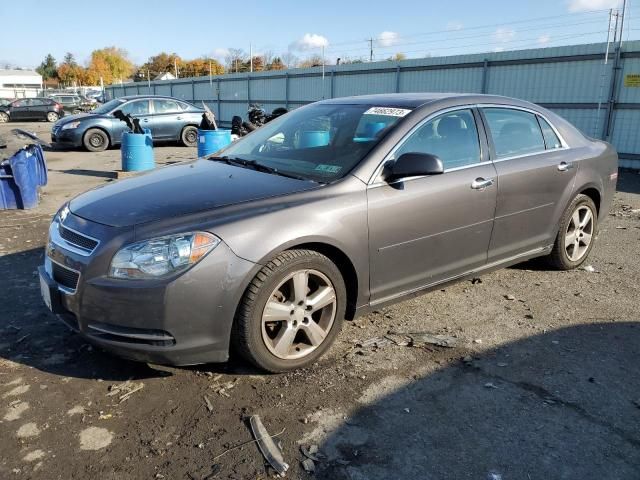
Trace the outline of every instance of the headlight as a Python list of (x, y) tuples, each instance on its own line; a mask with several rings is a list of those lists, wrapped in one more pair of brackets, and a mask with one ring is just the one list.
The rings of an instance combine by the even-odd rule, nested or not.
[(111, 262), (109, 276), (116, 278), (134, 279), (157, 278), (181, 271), (196, 263), (220, 243), (220, 239), (208, 233), (202, 232), (192, 232), (181, 234), (156, 238), (126, 246), (115, 254)]
[(79, 126), (80, 122), (81, 121), (73, 121), (62, 126), (62, 130), (73, 129), (77, 128)]

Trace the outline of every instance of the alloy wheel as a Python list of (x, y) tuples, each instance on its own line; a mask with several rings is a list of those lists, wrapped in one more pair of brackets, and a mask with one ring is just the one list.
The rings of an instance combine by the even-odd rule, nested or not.
[(9, 121), (9, 117), (6, 113), (2, 112), (0, 112), (0, 123), (5, 123)]
[(93, 147), (98, 148), (102, 146), (104, 142), (104, 140), (102, 136), (97, 134), (94, 134), (89, 138), (89, 142)]
[(328, 277), (317, 270), (297, 270), (290, 274), (275, 288), (265, 306), (262, 315), (262, 338), (268, 350), (276, 357), (287, 360), (297, 359), (307, 356), (321, 345), (331, 330), (336, 316), (337, 300), (335, 289)]
[(54, 122), (58, 120), (59, 116), (54, 112), (49, 112), (47, 115), (47, 120), (50, 122)]
[(568, 223), (565, 235), (564, 242), (566, 254), (570, 261), (575, 262), (580, 260), (587, 252), (592, 241), (594, 229), (594, 216), (590, 207), (586, 205), (581, 205), (575, 209)]

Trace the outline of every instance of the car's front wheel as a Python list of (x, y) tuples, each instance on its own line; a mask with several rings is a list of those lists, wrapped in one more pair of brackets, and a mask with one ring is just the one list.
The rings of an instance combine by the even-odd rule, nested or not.
[(559, 229), (553, 249), (548, 258), (551, 265), (560, 270), (570, 270), (578, 267), (586, 260), (593, 246), (595, 240), (597, 224), (597, 208), (592, 199), (588, 196), (580, 194), (570, 203), (561, 220)]
[(332, 344), (341, 328), (346, 308), (346, 288), (340, 271), (330, 259), (316, 251), (306, 250), (290, 250), (282, 253), (266, 264), (249, 285), (240, 304), (234, 325), (233, 340), (235, 346), (242, 356), (258, 367), (271, 372), (282, 372), (308, 366), (318, 359)]
[(197, 146), (198, 133), (198, 129), (193, 126), (187, 126), (183, 128), (181, 135), (181, 140), (184, 145), (188, 147), (193, 147)]
[(109, 145), (109, 138), (107, 134), (102, 130), (95, 128), (88, 130), (85, 134), (83, 138), (83, 143), (86, 149), (92, 152), (99, 152), (103, 151), (107, 149)]
[(46, 116), (47, 121), (51, 123), (55, 123), (60, 118), (58, 114), (55, 112), (48, 112)]
[(5, 123), (9, 122), (10, 119), (8, 114), (4, 112), (0, 112), (0, 123)]

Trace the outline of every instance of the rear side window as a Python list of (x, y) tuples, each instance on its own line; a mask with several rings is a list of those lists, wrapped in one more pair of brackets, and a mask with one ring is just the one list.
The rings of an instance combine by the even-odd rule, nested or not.
[(425, 123), (409, 136), (393, 155), (396, 159), (404, 153), (429, 153), (437, 156), (442, 160), (445, 170), (475, 164), (481, 162), (481, 157), (478, 133), (472, 111), (468, 109), (462, 109), (443, 114)]
[(545, 144), (542, 133), (535, 114), (519, 110), (502, 108), (487, 108), (482, 110), (485, 115), (495, 150), (498, 159), (513, 156), (524, 155), (544, 151), (545, 149)]
[(546, 147), (547, 150), (561, 148), (562, 144), (560, 140), (555, 132), (548, 122), (542, 117), (538, 116), (539, 123), (541, 127)]

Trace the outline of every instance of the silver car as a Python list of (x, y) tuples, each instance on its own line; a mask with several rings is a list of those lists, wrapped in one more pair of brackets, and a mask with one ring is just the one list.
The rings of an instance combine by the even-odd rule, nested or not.
[(310, 365), (331, 346), (344, 320), (442, 285), (544, 255), (552, 267), (569, 270), (583, 264), (593, 246), (599, 220), (608, 212), (617, 181), (617, 153), (608, 143), (588, 138), (556, 114), (528, 102), (496, 96), (451, 94), (394, 94), (332, 99), (302, 107), (269, 123), (211, 157), (172, 166), (84, 193), (62, 207), (50, 226), (45, 263), (39, 270), (44, 301), (63, 321), (93, 343), (130, 359), (182, 365), (226, 361), (231, 345), (253, 364), (274, 373)]

